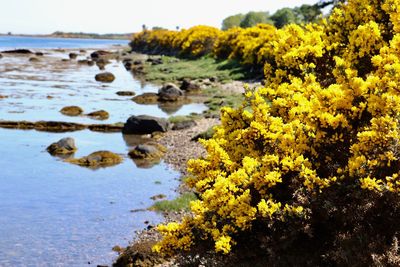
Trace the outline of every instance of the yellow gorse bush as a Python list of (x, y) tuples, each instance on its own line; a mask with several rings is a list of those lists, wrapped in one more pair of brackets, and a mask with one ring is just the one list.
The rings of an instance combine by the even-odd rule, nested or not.
[(219, 29), (212, 27), (199, 25), (201, 26), (195, 26), (189, 29), (184, 29), (180, 31), (171, 31), (163, 29), (157, 30), (147, 30), (134, 34), (130, 45), (133, 49), (142, 52), (153, 54), (167, 54), (194, 57), (204, 56), (212, 51), (214, 44), (221, 32)]
[[(246, 88), (244, 105), (236, 109), (224, 107), (221, 111), (221, 125), (217, 127), (213, 139), (202, 142), (208, 153), (206, 157), (188, 161), (188, 169), (192, 176), (187, 183), (199, 194), (199, 199), (191, 204), (192, 216), (184, 219), (182, 223), (172, 223), (157, 227), (165, 238), (154, 247), (155, 251), (169, 254), (176, 250), (189, 250), (192, 245), (203, 240), (211, 240), (217, 252), (229, 253), (236, 243), (235, 238), (244, 232), (249, 232), (255, 223), (272, 223), (313, 217), (309, 203), (329, 189), (346, 187), (383, 193), (400, 193), (399, 163), (400, 151), (399, 121), (400, 109), (400, 0), (350, 0), (333, 10), (329, 18), (318, 25), (290, 25), (278, 30), (268, 24), (245, 29), (234, 28), (224, 32), (202, 26), (179, 32), (139, 33), (133, 42), (147, 34), (146, 38), (163, 46), (196, 56), (212, 50), (217, 57), (238, 59), (244, 64), (263, 67), (266, 77), (266, 86), (253, 91)], [(209, 47), (213, 39), (213, 50)]]

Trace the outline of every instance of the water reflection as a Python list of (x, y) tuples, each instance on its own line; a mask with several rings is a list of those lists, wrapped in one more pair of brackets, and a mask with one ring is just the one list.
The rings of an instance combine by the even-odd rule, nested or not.
[[(158, 92), (158, 87), (133, 78), (131, 74), (125, 70), (124, 65), (113, 60), (105, 66), (106, 70), (113, 73), (116, 77), (113, 83), (105, 85), (95, 81), (94, 76), (100, 72), (96, 66), (88, 66), (72, 60), (61, 62), (60, 58), (66, 55), (54, 52), (53, 54), (41, 57), (41, 61), (33, 63), (29, 62), (27, 57), (6, 55), (1, 59), (0, 70), (0, 86), (2, 90), (1, 94), (8, 97), (0, 100), (0, 119), (37, 121), (38, 119), (87, 123), (94, 122), (90, 118), (84, 117), (73, 118), (62, 115), (59, 111), (63, 107), (72, 103), (84, 109), (86, 114), (98, 110), (107, 110), (110, 114), (110, 118), (103, 123), (110, 123), (123, 122), (132, 115), (140, 115), (144, 114), (159, 117), (166, 117), (174, 115), (187, 115), (191, 113), (202, 113), (206, 108), (205, 104), (195, 103), (190, 103), (147, 105), (141, 105), (133, 102), (130, 97), (117, 95), (117, 91), (133, 91), (138, 95), (148, 92)], [(80, 54), (77, 60), (85, 60), (90, 51), (85, 55)]]
[[(153, 204), (151, 197), (161, 193), (173, 198), (175, 194), (173, 190), (177, 185), (177, 173), (169, 169), (162, 163), (149, 169), (136, 168), (127, 156), (122, 164), (112, 167), (92, 170), (69, 164), (47, 153), (46, 146), (64, 137), (73, 137), (78, 148), (75, 157), (81, 157), (99, 150), (108, 150), (125, 156), (133, 144), (139, 143), (118, 133), (107, 134), (84, 131), (69, 133), (47, 133), (43, 132), (0, 129), (0, 168), (1, 172), (0, 179), (0, 266), (54, 266), (61, 262), (65, 266), (83, 266), (90, 262), (94, 267), (98, 264), (110, 264), (116, 255), (111, 249), (115, 245), (126, 246), (133, 236), (135, 231), (146, 227), (145, 221), (149, 220), (153, 226), (162, 220), (160, 215), (144, 210)], [(130, 210), (142, 210), (131, 214)]]

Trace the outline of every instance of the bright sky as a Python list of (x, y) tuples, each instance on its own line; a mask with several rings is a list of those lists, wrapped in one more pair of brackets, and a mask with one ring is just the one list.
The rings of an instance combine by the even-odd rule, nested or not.
[(11, 33), (41, 34), (51, 33), (55, 31), (82, 32), (109, 33), (127, 33), (140, 31), (143, 24), (149, 27), (158, 26), (173, 29), (177, 26), (185, 28), (195, 25), (202, 24), (220, 27), (222, 20), (228, 16), (239, 13), (246, 13), (250, 11), (268, 11), (272, 13), (283, 7), (293, 7), (305, 4), (314, 4), (319, 0), (195, 0), (104, 0), (1, 0), (0, 15), (0, 33), (13, 32)]

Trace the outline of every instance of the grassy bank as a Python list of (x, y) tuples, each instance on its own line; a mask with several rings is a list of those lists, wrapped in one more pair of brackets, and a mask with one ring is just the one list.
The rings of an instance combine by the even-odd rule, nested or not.
[(186, 78), (193, 80), (206, 79), (213, 78), (220, 82), (224, 83), (236, 80), (242, 80), (252, 78), (252, 76), (248, 73), (246, 69), (239, 65), (238, 62), (231, 60), (217, 60), (209, 56), (196, 59), (179, 59), (174, 57), (162, 56), (161, 55), (162, 63), (157, 65), (147, 64), (145, 66), (146, 77), (145, 77), (146, 81), (157, 83), (172, 82)]

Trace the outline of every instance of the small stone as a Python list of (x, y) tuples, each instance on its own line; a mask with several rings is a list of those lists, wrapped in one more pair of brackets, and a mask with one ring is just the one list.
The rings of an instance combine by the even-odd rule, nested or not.
[(93, 119), (100, 120), (107, 120), (109, 117), (109, 113), (107, 111), (103, 110), (98, 110), (100, 111), (95, 111), (88, 114), (86, 115)]
[(47, 146), (47, 150), (50, 154), (54, 155), (58, 155), (71, 154), (77, 151), (77, 147), (75, 146), (75, 142), (73, 138), (68, 137), (60, 140), (59, 141), (52, 144), (48, 147)]
[(75, 53), (69, 53), (69, 58), (72, 59), (76, 59), (78, 55)]
[(115, 93), (118, 95), (121, 96), (135, 96), (136, 93), (132, 91), (119, 91)]
[(63, 114), (69, 116), (78, 116), (82, 114), (83, 113), (83, 109), (77, 106), (68, 106), (64, 107), (59, 111)]
[(113, 82), (115, 80), (115, 76), (112, 73), (108, 72), (102, 72), (104, 73), (100, 73), (95, 76), (95, 80), (100, 82), (109, 83)]
[(184, 95), (183, 91), (176, 86), (176, 85), (172, 83), (168, 83), (166, 84), (160, 88), (158, 92), (159, 100), (164, 101), (176, 101), (181, 97)]

